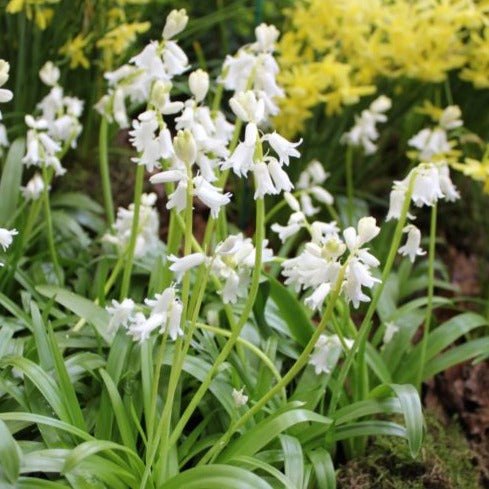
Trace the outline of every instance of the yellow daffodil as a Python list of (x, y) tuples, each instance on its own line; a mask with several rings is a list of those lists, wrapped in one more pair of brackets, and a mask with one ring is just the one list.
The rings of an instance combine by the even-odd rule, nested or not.
[(90, 63), (84, 52), (88, 45), (90, 41), (90, 36), (85, 36), (78, 34), (77, 36), (67, 41), (59, 50), (60, 54), (64, 54), (70, 61), (70, 68), (75, 68), (81, 66), (86, 69), (89, 67)]

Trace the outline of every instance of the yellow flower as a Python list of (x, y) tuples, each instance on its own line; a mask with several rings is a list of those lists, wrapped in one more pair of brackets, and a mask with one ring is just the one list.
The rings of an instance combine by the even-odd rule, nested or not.
[(465, 158), (464, 163), (452, 163), (452, 166), (456, 169), (460, 171), (465, 175), (470, 177), (476, 181), (484, 182), (483, 192), (489, 194), (489, 159), (485, 156), (481, 161), (471, 158)]
[(45, 6), (44, 4), (51, 3), (49, 4), (56, 3), (60, 0), (10, 0), (6, 8), (6, 12), (10, 14), (16, 14), (25, 9), (26, 16), (29, 20), (33, 18), (33, 15), (37, 25), (41, 30), (45, 29), (51, 20), (54, 14), (53, 9)]
[(143, 22), (141, 23), (125, 23), (111, 30), (96, 43), (97, 47), (110, 50), (115, 54), (122, 54), (136, 39), (136, 35), (147, 31), (150, 27), (150, 22)]
[(83, 34), (78, 34), (75, 38), (68, 40), (59, 50), (60, 54), (64, 54), (70, 61), (70, 68), (73, 69), (81, 66), (86, 69), (89, 67), (90, 63), (86, 56), (84, 51), (88, 45), (90, 40), (90, 36), (83, 37)]

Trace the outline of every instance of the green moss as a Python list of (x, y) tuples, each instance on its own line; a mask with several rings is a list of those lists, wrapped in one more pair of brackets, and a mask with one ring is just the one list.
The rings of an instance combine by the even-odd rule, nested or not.
[(444, 426), (432, 415), (428, 414), (426, 419), (428, 429), (421, 452), (417, 459), (411, 459), (405, 440), (394, 438), (380, 437), (371, 444), (365, 457), (349, 461), (346, 465), (340, 468), (338, 476), (338, 489), (480, 489), (478, 472), (472, 463), (473, 456), (466, 440), (458, 425), (453, 422), (448, 426)]

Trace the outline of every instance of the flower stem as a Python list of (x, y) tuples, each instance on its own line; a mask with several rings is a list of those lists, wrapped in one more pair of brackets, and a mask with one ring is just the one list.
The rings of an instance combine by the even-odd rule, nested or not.
[(347, 147), (345, 165), (346, 163), (346, 174), (347, 196), (347, 225), (350, 226), (354, 225), (353, 220), (353, 171), (352, 167), (353, 159), (353, 146), (349, 145)]
[(102, 117), (99, 130), (99, 160), (105, 208), (108, 226), (112, 227), (114, 220), (114, 209), (111, 188), (108, 159), (108, 122), (106, 117)]
[(139, 220), (141, 197), (143, 188), (143, 184), (145, 165), (139, 165), (137, 166), (134, 196), (134, 210), (129, 244), (126, 261), (123, 274), (120, 296), (121, 300), (127, 297), (129, 290), (135, 250), (139, 224)]
[(430, 324), (433, 305), (434, 283), (434, 268), (435, 252), (436, 238), (437, 216), (437, 206), (436, 201), (431, 210), (430, 233), (428, 268), (428, 289), (427, 304), (425, 314), (425, 318), (421, 343), (421, 349), (419, 362), (419, 366), (416, 378), (416, 386), (419, 393), (421, 390), (426, 357), (427, 345), (430, 328)]
[[(352, 346), (348, 353), (340, 371), (337, 381), (333, 386), (330, 406), (328, 410), (329, 417), (334, 413), (339, 402), (344, 383), (354, 360), (355, 354), (358, 350), (364, 354), (366, 341), (372, 325), (371, 320), (375, 312), (378, 301), (381, 295), (388, 277), (391, 271), (402, 238), (403, 230), (409, 209), (414, 179), (417, 171), (413, 171), (408, 187), (399, 219), (396, 227), (387, 259), (382, 273), (381, 280), (377, 287), (373, 296), (366, 314), (360, 326), (358, 333)], [(360, 364), (365, 359), (359, 359)]]
[(262, 409), (266, 404), (270, 400), (292, 381), (307, 363), (310, 355), (320, 336), (323, 332), (334, 310), (335, 304), (339, 296), (348, 260), (347, 260), (340, 270), (335, 286), (333, 290), (326, 310), (318, 326), (315, 330), (308, 343), (299, 357), (286, 374), (275, 386), (260, 399), (228, 429), (198, 463), (200, 465), (213, 461), (227, 444), (233, 434), (242, 426), (254, 415)]
[(258, 290), (261, 272), (262, 258), (262, 251), (264, 236), (264, 203), (263, 199), (257, 199), (256, 207), (257, 217), (255, 243), (256, 254), (255, 258), (255, 262), (249, 294), (239, 321), (233, 331), (218, 357), (209, 371), (206, 377), (190, 402), (187, 408), (181, 417), (170, 438), (170, 446), (177, 440), (201, 399), (207, 391), (214, 376), (220, 366), (225, 360), (233, 348), (242, 329), (251, 313), (253, 305), (255, 301)]
[(43, 201), (46, 221), (48, 244), (49, 249), (54, 268), (54, 271), (59, 285), (62, 285), (62, 273), (57, 254), (55, 244), (53, 231), (52, 218), (50, 206), (49, 191), (49, 182), (50, 180), (46, 166), (43, 163), (42, 168), (42, 175), (44, 183), (43, 194)]

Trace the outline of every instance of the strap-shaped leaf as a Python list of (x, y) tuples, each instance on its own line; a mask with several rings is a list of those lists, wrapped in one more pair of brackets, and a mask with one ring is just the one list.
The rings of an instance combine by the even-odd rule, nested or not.
[(228, 489), (273, 489), (268, 482), (249, 471), (242, 468), (226, 465), (216, 464), (196, 467), (181, 473), (169, 480), (157, 489), (207, 489), (211, 488)]
[[(11, 434), (6, 424), (0, 420), (0, 463), (1, 471), (9, 483), (14, 484), (18, 479), (20, 471), (20, 466), (21, 452), (15, 440)], [(1, 480), (1, 474), (0, 477), (0, 486), (2, 485)]]
[(305, 409), (297, 408), (289, 409), (285, 411), (279, 411), (267, 417), (262, 421), (242, 435), (239, 439), (235, 441), (223, 452), (219, 458), (220, 462), (226, 462), (233, 459), (235, 456), (246, 455), (252, 455), (256, 453), (287, 429), (300, 423), (311, 422), (329, 425), (332, 421), (326, 417)]

